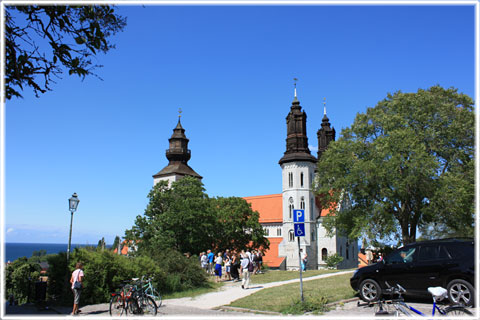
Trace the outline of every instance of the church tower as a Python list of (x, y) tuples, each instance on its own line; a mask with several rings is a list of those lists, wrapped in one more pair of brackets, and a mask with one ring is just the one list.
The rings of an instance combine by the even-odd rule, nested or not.
[(330, 127), (329, 119), (326, 114), (326, 103), (324, 98), (324, 115), (322, 121), (321, 128), (317, 131), (318, 143), (318, 154), (317, 152), (318, 159), (320, 159), (322, 155), (326, 150), (328, 146), (328, 145), (331, 141), (335, 141), (335, 129), (332, 127)]
[(297, 240), (294, 235), (293, 214), (294, 209), (305, 209), (305, 237), (302, 237), (300, 243), (301, 249), (308, 254), (308, 266), (312, 263), (316, 263), (316, 221), (317, 211), (315, 207), (314, 194), (312, 189), (312, 185), (315, 173), (317, 159), (311, 155), (308, 145), (308, 138), (306, 132), (306, 125), (307, 115), (302, 109), (297, 98), (296, 85), (295, 83), (294, 99), (289, 112), (286, 118), (287, 129), (286, 148), (284, 155), (279, 161), (282, 171), (282, 192), (283, 224), (282, 235), (283, 239), (279, 246), (279, 256), (286, 257), (286, 268), (299, 268), (298, 247)]
[[(154, 185), (156, 185), (159, 181), (164, 180), (168, 181), (170, 186), (172, 182), (180, 180), (183, 176), (192, 176), (202, 180), (202, 177), (187, 164), (191, 157), (191, 152), (188, 148), (189, 139), (185, 135), (185, 130), (182, 126), (180, 121), (181, 115), (179, 115), (177, 126), (173, 129), (173, 133), (169, 141), (169, 149), (166, 150), (166, 156), (169, 161), (169, 164), (159, 172), (153, 176), (154, 180)], [(179, 113), (181, 113), (180, 109)]]

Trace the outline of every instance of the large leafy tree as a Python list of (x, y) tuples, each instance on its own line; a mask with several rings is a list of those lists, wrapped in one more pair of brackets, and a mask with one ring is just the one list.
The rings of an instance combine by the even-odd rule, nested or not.
[(415, 93), (397, 92), (389, 95), (374, 107), (361, 114), (357, 114), (352, 126), (343, 130), (341, 138), (331, 144), (318, 163), (318, 190), (323, 207), (331, 207), (341, 199), (347, 204), (341, 211), (326, 218), (325, 225), (332, 231), (335, 227), (345, 232), (351, 237), (365, 236), (371, 239), (398, 240), (405, 245), (416, 240), (418, 228), (426, 230), (436, 224), (448, 229), (451, 234), (473, 236), (474, 212), (474, 117), (472, 98), (452, 88), (446, 90), (438, 85)]
[(127, 19), (115, 13), (113, 5), (75, 6), (64, 6), (21, 5), (16, 6), (5, 6), (5, 51), (6, 55), (5, 68), (5, 96), (8, 100), (14, 97), (21, 97), (20, 91), (27, 87), (31, 87), (37, 96), (51, 89), (51, 84), (58, 80), (65, 69), (69, 75), (75, 74), (83, 78), (90, 75), (98, 76), (93, 71), (101, 66), (95, 63), (94, 58), (99, 52), (106, 53), (115, 46), (110, 42), (111, 36), (124, 29)]
[(226, 198), (220, 197), (212, 200), (213, 209), (217, 217), (218, 226), (215, 231), (215, 246), (218, 250), (233, 249), (239, 250), (247, 248), (261, 248), (266, 251), (269, 247), (269, 242), (264, 236), (264, 230), (259, 221), (259, 212), (251, 210), (251, 205), (243, 199), (238, 197), (230, 197)]
[(239, 198), (209, 198), (204, 189), (201, 181), (195, 178), (186, 176), (169, 187), (167, 181), (161, 181), (154, 186), (148, 196), (150, 200), (144, 215), (137, 216), (134, 226), (126, 232), (125, 238), (138, 245), (139, 252), (152, 252), (164, 249), (174, 249), (183, 253), (197, 253), (210, 249), (218, 250), (231, 249), (244, 249), (248, 247), (260, 248), (258, 247), (268, 248), (268, 241), (263, 235), (263, 229), (258, 221), (258, 212), (253, 212), (246, 200)]
[(138, 215), (132, 229), (126, 231), (126, 239), (137, 243), (140, 250), (152, 251), (171, 248), (181, 252), (195, 252), (206, 249), (214, 242), (214, 235), (216, 224), (216, 220), (211, 208), (208, 196), (205, 192), (203, 185), (198, 179), (188, 176), (176, 182), (173, 182), (170, 189), (167, 181), (161, 181), (155, 185), (148, 195), (150, 200), (144, 215)]

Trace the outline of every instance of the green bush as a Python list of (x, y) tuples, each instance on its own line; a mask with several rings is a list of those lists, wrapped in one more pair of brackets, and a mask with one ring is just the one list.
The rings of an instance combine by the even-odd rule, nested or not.
[(330, 255), (329, 255), (326, 260), (326, 264), (329, 269), (334, 269), (342, 262), (344, 258), (337, 253), (334, 254)]
[(83, 270), (85, 275), (84, 286), (81, 297), (81, 304), (92, 304), (108, 302), (112, 292), (116, 291), (121, 286), (123, 281), (144, 276), (153, 277), (153, 285), (161, 293), (166, 293), (182, 291), (206, 285), (207, 281), (205, 273), (201, 270), (198, 261), (195, 257), (187, 258), (175, 251), (164, 251), (149, 255), (127, 257), (115, 254), (109, 250), (101, 251), (82, 248), (76, 248), (71, 255), (68, 267), (67, 268), (65, 252), (49, 258), (49, 278), (48, 293), (50, 297), (59, 297), (58, 302), (65, 304), (70, 304), (73, 298), (70, 288), (69, 280), (77, 262), (82, 262), (84, 266)]
[(29, 262), (26, 257), (22, 257), (7, 266), (5, 272), (6, 279), (5, 288), (5, 298), (7, 299), (11, 294), (19, 304), (21, 304), (32, 301), (35, 296), (35, 284), (39, 279), (41, 268), (39, 264), (34, 262)]

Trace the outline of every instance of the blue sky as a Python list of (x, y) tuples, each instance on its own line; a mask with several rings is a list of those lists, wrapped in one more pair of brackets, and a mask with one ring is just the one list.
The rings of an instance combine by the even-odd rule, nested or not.
[(286, 126), (285, 119), (293, 99), (293, 78), (298, 77), (298, 98), (307, 115), (307, 131), (312, 154), (316, 155), (316, 136), (323, 114), (323, 98), (327, 98), (327, 113), (339, 137), (341, 129), (351, 125), (357, 113), (361, 113), (395, 91), (412, 92), (438, 84), (456, 88), (474, 98), (475, 11), (473, 6), (203, 6), (118, 6), (118, 12), (128, 18), (126, 30), (113, 38), (116, 49), (97, 59), (104, 67), (97, 71), (104, 81), (93, 77), (84, 79), (65, 76), (53, 86), (53, 90), (36, 98), (30, 90), (23, 91), (24, 98), (7, 101), (5, 105), (5, 226), (7, 242), (67, 243), (70, 218), (67, 199), (76, 191), (81, 202), (75, 215), (72, 242), (95, 244), (103, 236), (108, 243), (133, 225), (136, 216), (143, 213), (147, 203), (147, 195), (153, 184), (152, 176), (168, 164), (165, 154), (172, 131), (177, 122), (179, 106), (183, 111), (181, 120), (193, 155), (188, 164), (201, 175), (209, 196), (247, 196), (281, 193), (281, 170), (278, 162), (285, 150)]

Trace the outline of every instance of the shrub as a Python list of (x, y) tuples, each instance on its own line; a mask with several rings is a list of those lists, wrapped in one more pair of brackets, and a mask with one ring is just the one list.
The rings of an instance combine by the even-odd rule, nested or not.
[(109, 250), (99, 251), (94, 249), (76, 248), (70, 258), (69, 266), (67, 266), (65, 252), (49, 258), (50, 267), (48, 291), (49, 297), (60, 297), (59, 302), (63, 304), (70, 304), (73, 299), (69, 281), (71, 274), (75, 268), (75, 264), (80, 261), (84, 264), (84, 287), (81, 297), (81, 304), (88, 304), (105, 303), (109, 301), (112, 292), (116, 291), (121, 286), (123, 281), (144, 276), (154, 277), (153, 284), (160, 293), (167, 293), (181, 291), (203, 286), (207, 283), (205, 273), (201, 270), (198, 261), (195, 257), (187, 258), (174, 250), (155, 253), (148, 256), (144, 255), (131, 257), (127, 257), (115, 254)]
[(330, 255), (329, 255), (326, 260), (327, 267), (330, 269), (334, 269), (342, 262), (344, 258), (337, 253), (334, 254)]
[(11, 294), (19, 304), (21, 304), (32, 301), (35, 295), (35, 284), (39, 279), (41, 268), (39, 264), (34, 262), (29, 262), (26, 257), (22, 257), (7, 266), (5, 271), (6, 281), (6, 285), (5, 298), (8, 298)]

